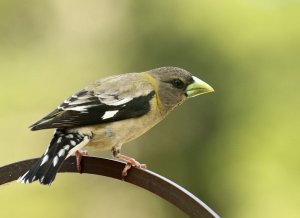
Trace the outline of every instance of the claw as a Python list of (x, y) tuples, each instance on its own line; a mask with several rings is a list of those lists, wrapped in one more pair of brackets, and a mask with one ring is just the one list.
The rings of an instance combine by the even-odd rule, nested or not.
[(122, 172), (122, 175), (123, 181), (124, 179), (127, 175), (128, 170), (130, 170), (132, 166), (132, 165), (127, 163), (124, 168)]
[(127, 173), (131, 168), (133, 166), (140, 169), (145, 169), (147, 168), (146, 164), (141, 164), (133, 158), (123, 155), (120, 152), (120, 147), (113, 147), (112, 150), (111, 150), (114, 157), (124, 161), (126, 164), (123, 170), (122, 171), (122, 175), (123, 181), (127, 174)]
[(146, 169), (147, 167), (147, 165), (145, 164), (140, 164), (139, 162), (132, 158), (127, 157), (125, 161), (126, 161), (126, 164), (123, 170), (122, 171), (122, 176), (123, 180), (127, 175), (127, 173), (131, 168), (132, 166), (140, 169)]

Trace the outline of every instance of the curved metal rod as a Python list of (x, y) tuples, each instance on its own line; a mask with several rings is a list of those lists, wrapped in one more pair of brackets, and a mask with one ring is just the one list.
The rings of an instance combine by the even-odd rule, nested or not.
[[(161, 197), (174, 205), (191, 217), (216, 218), (220, 217), (215, 212), (199, 199), (179, 185), (155, 173), (148, 170), (143, 170), (135, 168), (131, 168), (124, 180), (125, 181), (143, 188)], [(82, 162), (82, 173), (85, 173), (110, 177), (115, 179), (122, 180), (121, 173), (125, 165), (124, 163), (119, 161), (108, 159), (92, 157), (83, 157)], [(2, 167), (0, 167), (0, 185), (16, 180), (32, 166), (38, 159), (36, 158), (13, 163)], [(76, 161), (75, 157), (67, 158), (60, 169), (60, 172), (67, 172), (78, 173), (76, 166)]]

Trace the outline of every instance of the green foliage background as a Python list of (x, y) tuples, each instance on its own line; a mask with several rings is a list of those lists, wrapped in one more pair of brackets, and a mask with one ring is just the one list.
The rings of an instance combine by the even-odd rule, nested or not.
[[(141, 138), (123, 147), (123, 152), (148, 164), (149, 169), (169, 178), (191, 191), (223, 217), (240, 218), (267, 217), (278, 218), (285, 217), (294, 218), (299, 217), (300, 187), (299, 85), (300, 53), (300, 2), (295, 0), (273, 0), (183, 1), (175, 0), (158, 1), (50, 0), (46, 1), (30, 0), (24, 1), (0, 0), (0, 131), (1, 165), (24, 159), (40, 156), (46, 148), (52, 135), (52, 130), (31, 132), (27, 129), (29, 125), (53, 109), (67, 97), (93, 80), (109, 75), (125, 72), (142, 71), (157, 67), (170, 65), (185, 68), (213, 86), (217, 92), (191, 99), (171, 114), (167, 119)], [(52, 186), (45, 187), (38, 184), (24, 185), (13, 183), (0, 187), (0, 205), (1, 217), (150, 217), (186, 217), (180, 211), (154, 195), (131, 185), (106, 178), (86, 175), (60, 174)], [(110, 153), (91, 151), (92, 155), (110, 157)]]

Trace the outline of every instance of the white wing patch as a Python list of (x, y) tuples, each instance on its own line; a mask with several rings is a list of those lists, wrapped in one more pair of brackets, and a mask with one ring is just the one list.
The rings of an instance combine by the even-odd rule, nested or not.
[(103, 103), (110, 106), (117, 106), (128, 103), (129, 102), (132, 100), (133, 100), (134, 97), (132, 97), (120, 96), (119, 90), (106, 90), (105, 92), (99, 93), (95, 93), (95, 96)]
[(85, 106), (81, 106), (66, 108), (59, 108), (65, 111), (69, 110), (81, 112), (86, 112), (88, 108), (90, 108), (98, 105), (83, 105)]
[(104, 115), (102, 117), (103, 120), (113, 117), (116, 113), (118, 113), (119, 110), (114, 110), (112, 111), (106, 111)]
[(129, 102), (133, 99), (131, 98), (124, 98), (124, 99), (112, 102), (106, 102), (107, 105), (116, 106), (118, 106)]

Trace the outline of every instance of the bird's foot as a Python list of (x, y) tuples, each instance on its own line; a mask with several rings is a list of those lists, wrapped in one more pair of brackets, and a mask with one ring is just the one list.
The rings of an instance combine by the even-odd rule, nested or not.
[(145, 169), (147, 168), (146, 164), (142, 164), (137, 161), (133, 158), (126, 156), (120, 153), (120, 148), (116, 147), (113, 147), (112, 149), (112, 153), (114, 157), (124, 161), (126, 164), (123, 170), (122, 171), (122, 178), (126, 177), (127, 175), (127, 173), (131, 168), (133, 166), (140, 169)]
[(82, 173), (81, 160), (82, 162), (82, 156), (87, 156), (88, 154), (89, 153), (85, 150), (78, 150), (75, 152), (76, 160), (76, 166), (79, 173)]
[(127, 176), (128, 169), (129, 170), (130, 170), (132, 166), (133, 166), (140, 169), (146, 169), (147, 167), (147, 165), (146, 164), (142, 164), (137, 161), (133, 158), (132, 158), (125, 156), (121, 155), (124, 157), (120, 159), (124, 160), (126, 163), (126, 164), (122, 172), (122, 176), (123, 178)]

